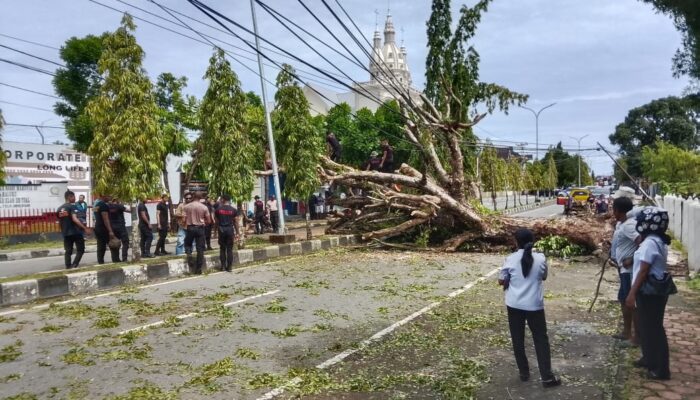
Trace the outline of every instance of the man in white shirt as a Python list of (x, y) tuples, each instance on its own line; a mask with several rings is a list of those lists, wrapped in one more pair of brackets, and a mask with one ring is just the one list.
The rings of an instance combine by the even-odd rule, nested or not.
[(274, 195), (271, 195), (267, 203), (267, 208), (269, 212), (270, 220), (274, 232), (277, 233), (278, 231), (278, 218), (279, 214), (277, 201)]
[(619, 334), (613, 335), (614, 338), (628, 341), (629, 345), (637, 346), (639, 341), (635, 324), (633, 333), (634, 310), (625, 305), (625, 300), (630, 292), (632, 281), (631, 275), (634, 253), (637, 249), (640, 237), (636, 229), (636, 220), (627, 214), (633, 209), (632, 200), (628, 197), (618, 197), (613, 202), (613, 214), (617, 222), (616, 228), (613, 237), (611, 249), (611, 259), (616, 263), (619, 268), (620, 285), (618, 293), (618, 300), (621, 306), (623, 321), (623, 332)]

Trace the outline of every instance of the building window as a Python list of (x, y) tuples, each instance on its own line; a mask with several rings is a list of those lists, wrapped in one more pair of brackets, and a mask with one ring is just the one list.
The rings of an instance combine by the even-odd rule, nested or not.
[(393, 53), (391, 52), (388, 53), (388, 57), (389, 59), (393, 58)]

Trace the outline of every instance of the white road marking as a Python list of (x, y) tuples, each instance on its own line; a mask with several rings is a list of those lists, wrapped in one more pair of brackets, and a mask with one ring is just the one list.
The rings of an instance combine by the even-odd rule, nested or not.
[[(316, 366), (317, 369), (325, 369), (342, 361), (351, 355), (368, 347), (368, 346), (402, 326), (437, 307), (448, 299), (453, 298), (462, 294), (484, 280), (498, 272), (501, 268), (495, 268), (485, 275), (455, 291), (448, 294), (445, 299), (434, 302), (399, 321), (376, 333), (369, 338), (363, 341), (355, 348), (346, 350)], [(283, 393), (287, 389), (301, 382), (301, 379), (297, 377), (257, 398), (256, 400), (270, 400)]]
[[(223, 304), (224, 307), (228, 307), (245, 302), (266, 296), (277, 294), (281, 290), (273, 290), (260, 294), (247, 297), (243, 299), (238, 300)], [(117, 334), (119, 335), (123, 335), (130, 332), (142, 330), (162, 325), (167, 321), (163, 320), (162, 320), (122, 331)], [(200, 315), (207, 310), (202, 310), (200, 311), (194, 312), (177, 316), (175, 318), (180, 321), (189, 318)]]

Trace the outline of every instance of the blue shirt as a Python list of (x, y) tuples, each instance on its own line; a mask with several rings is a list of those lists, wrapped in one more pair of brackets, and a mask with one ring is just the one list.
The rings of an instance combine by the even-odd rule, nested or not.
[(661, 238), (655, 235), (648, 235), (640, 245), (638, 249), (634, 254), (633, 271), (632, 282), (635, 282), (641, 266), (641, 262), (647, 262), (650, 266), (649, 274), (651, 274), (658, 279), (662, 279), (667, 269), (667, 262), (668, 250), (666, 245)]
[(521, 249), (507, 257), (500, 272), (499, 279), (509, 281), (508, 289), (505, 290), (505, 303), (509, 307), (527, 311), (536, 311), (544, 309), (544, 304), (543, 281), (547, 278), (548, 268), (546, 262), (546, 257), (541, 253), (533, 252), (533, 265), (527, 277), (523, 276), (521, 262), (523, 250)]

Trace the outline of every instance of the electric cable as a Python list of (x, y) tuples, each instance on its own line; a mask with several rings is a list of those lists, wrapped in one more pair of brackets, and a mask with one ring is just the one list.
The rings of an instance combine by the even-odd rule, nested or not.
[(23, 104), (0, 100), (0, 103), (7, 104), (19, 107), (27, 108), (32, 109), (54, 113), (54, 111), (49, 109), (32, 106)]
[(0, 47), (11, 50), (24, 55), (50, 63), (61, 67), (65, 67), (65, 65), (59, 63), (51, 60), (28, 53), (21, 50), (17, 49), (1, 44), (0, 43)]
[(6, 59), (2, 58), (0, 58), (0, 62), (4, 62), (15, 66), (36, 72), (37, 72), (52, 76), (55, 76), (55, 73), (40, 68), (25, 64)]
[(38, 91), (33, 90), (17, 86), (1, 82), (0, 81), (0, 85), (1, 85), (28, 92), (40, 95), (57, 99), (61, 100), (61, 98), (57, 96), (40, 92)]

